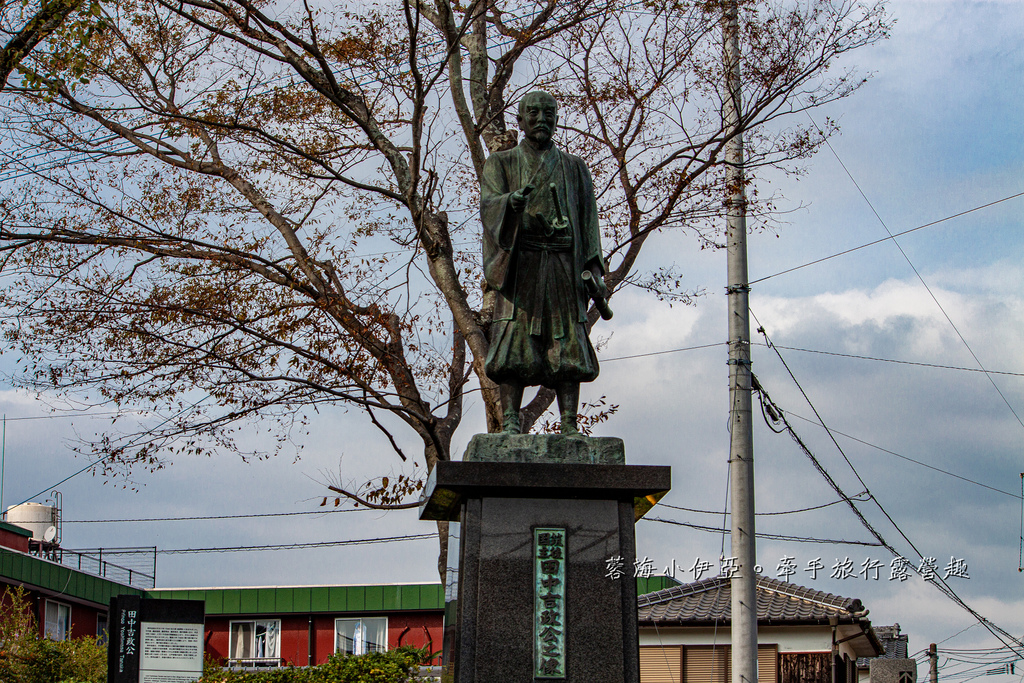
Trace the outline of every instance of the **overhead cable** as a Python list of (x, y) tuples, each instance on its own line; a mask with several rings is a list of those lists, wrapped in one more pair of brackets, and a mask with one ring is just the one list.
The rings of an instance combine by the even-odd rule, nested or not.
[(600, 359), (602, 363), (623, 360), (654, 356), (680, 352), (704, 349), (727, 345), (729, 342), (718, 342), (714, 343), (671, 349), (637, 354)]
[[(959, 329), (940, 302), (929, 285), (918, 270), (885, 222), (873, 205), (857, 181), (832, 146), (825, 136), (824, 141), (857, 190), (901, 254), (909, 266), (978, 366), (983, 371), (995, 390), (1022, 428), (1024, 428), (1024, 422), (994, 380)], [(804, 110), (813, 125), (818, 128), (809, 111)]]
[(321, 515), (339, 513), (374, 511), (380, 511), (379, 509), (369, 508), (346, 508), (342, 509), (335, 509), (270, 513), (257, 513), (226, 515), (191, 516), (124, 519), (100, 519), (62, 520), (62, 524), (116, 523), (166, 522), (171, 521), (196, 521), (259, 518), (310, 515)]
[[(826, 428), (837, 434), (856, 442), (875, 449), (885, 453), (946, 475), (1016, 499), (1022, 499), (1021, 495), (997, 488), (940, 468), (871, 443), (833, 428)], [(797, 414), (792, 411), (787, 411), (788, 415), (820, 427), (825, 428), (820, 422)]]
[[(781, 349), (839, 357), (870, 361), (930, 368), (1020, 377), (1024, 377), (1024, 372), (1002, 371), (940, 364), (869, 356), (781, 345), (775, 345)], [(663, 350), (601, 359), (601, 362), (608, 362), (647, 357), (698, 350), (727, 345), (727, 342), (718, 342)], [(751, 345), (766, 346), (762, 343), (751, 341)]]
[(1010, 200), (1024, 196), (1024, 192), (1020, 192), (945, 217), (919, 226), (896, 233), (892, 233), (888, 236), (824, 257), (766, 276), (750, 281), (751, 285), (798, 270), (881, 243), (892, 240), (898, 237), (960, 217)]
[[(846, 503), (842, 500), (838, 500), (829, 503), (798, 509), (782, 511), (766, 512), (756, 512), (755, 514), (759, 516), (776, 516), (794, 514), (822, 509), (839, 504)], [(706, 510), (672, 505), (659, 501), (658, 505), (662, 507), (688, 512), (719, 515), (724, 513), (718, 510)], [(729, 515), (728, 510), (724, 514)]]
[[(851, 497), (847, 496), (790, 424), (785, 415), (771, 400), (756, 378), (752, 376), (755, 391), (772, 404), (780, 422), (785, 425), (785, 429), (836, 493), (847, 502), (848, 506), (861, 523), (879, 543), (897, 557), (903, 557), (866, 519)], [(774, 348), (763, 327), (758, 320), (760, 334), (764, 335), (768, 347), (773, 349), (820, 423), (855, 475), (864, 487), (865, 492), (896, 531), (920, 558), (925, 557), (870, 491), (834, 436), (832, 430), (826, 425), (779, 351)], [(979, 621), (993, 636), (1020, 655), (1024, 657), (1024, 642), (1017, 638), (982, 615), (965, 602), (949, 585), (943, 578), (936, 574), (929, 583)], [(908, 569), (920, 574), (920, 569), (909, 563)]]
[[(827, 544), (881, 547), (882, 543), (867, 541), (853, 541), (842, 539), (828, 539), (775, 534), (760, 532), (754, 532), (757, 538), (790, 542), (797, 542)], [(718, 533), (729, 531), (729, 529), (722, 527), (716, 527), (645, 516), (640, 519), (644, 520), (691, 528), (697, 530)]]
[(1024, 372), (999, 371), (959, 366), (953, 366), (922, 362), (901, 360), (825, 351), (780, 345), (776, 344), (777, 348), (788, 350), (847, 358), (924, 367), (990, 374), (1024, 377)]
[(122, 550), (116, 554), (131, 554), (136, 553), (179, 554), (219, 553), (286, 550), (295, 549), (305, 549), (346, 546), (374, 544), (419, 540), (436, 537), (434, 533), (421, 534), (387, 537), (334, 541), (284, 544), (275, 544), (225, 547), (191, 548), (134, 550)]
[[(66, 477), (56, 483), (46, 487), (33, 495), (23, 500), (19, 505), (26, 503), (43, 494), (53, 489), (80, 474), (90, 469), (110, 457), (110, 454), (106, 454)], [(191, 405), (182, 409), (175, 414), (166, 418), (153, 428), (131, 440), (124, 448), (128, 448), (134, 445), (140, 439), (158, 429), (168, 422), (197, 406), (211, 397), (210, 395), (206, 395)]]

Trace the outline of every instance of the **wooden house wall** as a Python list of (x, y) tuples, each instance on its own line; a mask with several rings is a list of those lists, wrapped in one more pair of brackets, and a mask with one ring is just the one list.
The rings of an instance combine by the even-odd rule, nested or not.
[(831, 653), (825, 652), (823, 653), (785, 653), (780, 655), (780, 683), (831, 683)]

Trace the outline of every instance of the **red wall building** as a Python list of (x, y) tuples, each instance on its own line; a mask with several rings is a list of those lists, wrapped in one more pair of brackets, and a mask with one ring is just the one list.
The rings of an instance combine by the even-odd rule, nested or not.
[(206, 603), (205, 637), (207, 653), (229, 666), (269, 666), (322, 664), (335, 652), (344, 651), (359, 654), (372, 650), (393, 649), (403, 645), (428, 648), (431, 653), (440, 653), (442, 643), (444, 595), (440, 584), (391, 584), (371, 586), (290, 586), (234, 588), (165, 589), (146, 591), (150, 598), (202, 600)]
[(128, 593), (150, 598), (204, 600), (206, 607), (205, 637), (206, 653), (227, 665), (254, 666), (310, 665), (324, 663), (337, 649), (357, 652), (411, 645), (439, 653), (442, 643), (444, 596), (441, 584), (378, 585), (372, 586), (295, 586), (145, 590), (94, 575), (30, 553), (30, 532), (12, 524), (0, 522), (0, 598), (6, 588), (23, 588), (42, 635), (57, 639), (92, 637), (105, 634), (110, 598)]

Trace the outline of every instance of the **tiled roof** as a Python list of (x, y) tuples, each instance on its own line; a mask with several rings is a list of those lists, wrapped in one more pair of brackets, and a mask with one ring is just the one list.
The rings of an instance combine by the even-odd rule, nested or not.
[(881, 626), (875, 627), (875, 631), (885, 650), (883, 657), (891, 659), (904, 659), (908, 658), (908, 636), (900, 634), (900, 625), (897, 623), (891, 626)]
[[(881, 644), (884, 649), (884, 653), (879, 657), (886, 659), (907, 659), (908, 655), (909, 643), (908, 636), (904, 634), (900, 635), (900, 625), (897, 623), (891, 626), (882, 626), (874, 627), (874, 631), (878, 637)], [(857, 661), (857, 666), (863, 668), (869, 667), (871, 658), (859, 658)]]
[[(864, 610), (861, 600), (843, 597), (759, 575), (756, 580), (757, 604), (757, 618), (760, 623), (827, 623), (830, 617), (839, 617), (841, 622), (848, 623), (854, 618), (852, 613)], [(724, 576), (716, 577), (639, 596), (639, 622), (644, 623), (728, 623), (731, 616), (731, 600), (730, 579)]]

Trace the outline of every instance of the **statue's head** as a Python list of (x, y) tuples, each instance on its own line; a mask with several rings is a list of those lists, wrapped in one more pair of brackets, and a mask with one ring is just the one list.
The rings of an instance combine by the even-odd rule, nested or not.
[(558, 105), (553, 96), (543, 91), (532, 91), (523, 96), (519, 104), (519, 110), (517, 116), (518, 123), (526, 138), (538, 145), (545, 146), (550, 142), (557, 126), (558, 116)]

